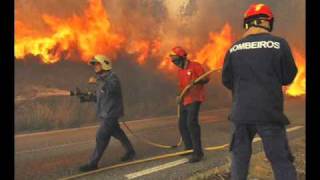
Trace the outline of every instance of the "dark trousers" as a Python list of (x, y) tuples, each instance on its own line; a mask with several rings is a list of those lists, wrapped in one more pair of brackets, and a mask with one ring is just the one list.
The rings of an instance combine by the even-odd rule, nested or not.
[(101, 124), (97, 132), (96, 137), (96, 146), (94, 151), (90, 159), (90, 160), (89, 164), (93, 165), (97, 165), (103, 154), (106, 148), (109, 143), (111, 136), (112, 136), (119, 140), (124, 148), (125, 148), (127, 152), (129, 152), (133, 151), (133, 147), (128, 138), (122, 129), (121, 129), (118, 121), (117, 118), (109, 118), (111, 119), (106, 119), (102, 120)]
[(264, 125), (234, 124), (233, 129), (233, 133), (231, 142), (230, 149), (232, 153), (231, 176), (231, 180), (246, 180), (247, 178), (250, 159), (252, 151), (252, 141), (256, 133), (258, 133), (262, 140), (263, 145), (266, 156), (270, 162), (272, 167), (274, 176), (276, 180), (296, 180), (297, 178), (296, 172), (295, 168), (293, 164), (294, 158), (291, 153), (288, 144), (285, 127), (284, 125), (276, 125), (274, 124)]
[(185, 149), (193, 149), (195, 155), (203, 154), (203, 152), (201, 144), (201, 133), (198, 116), (199, 116), (199, 112), (201, 103), (199, 102), (194, 102), (194, 103), (184, 106), (182, 105), (180, 109), (179, 129), (185, 146)]

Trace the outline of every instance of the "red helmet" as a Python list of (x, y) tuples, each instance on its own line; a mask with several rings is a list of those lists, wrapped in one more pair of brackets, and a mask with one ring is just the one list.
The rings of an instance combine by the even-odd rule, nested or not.
[(186, 57), (187, 56), (187, 52), (181, 47), (179, 46), (175, 46), (177, 47), (174, 47), (170, 53), (170, 55), (176, 55), (182, 57)]
[(264, 4), (252, 4), (247, 10), (244, 15), (245, 20), (246, 19), (259, 16), (262, 17), (264, 17), (269, 20), (273, 19), (273, 14), (269, 6), (268, 6)]
[[(249, 26), (250, 22), (251, 22), (258, 19), (262, 19), (266, 20), (270, 22), (270, 29), (267, 30), (271, 31), (272, 30), (273, 22), (274, 19), (273, 14), (270, 7), (264, 4), (254, 4), (250, 5), (246, 12), (244, 14), (244, 27), (247, 29)], [(256, 25), (256, 23), (255, 21), (255, 26), (261, 27), (262, 26)]]

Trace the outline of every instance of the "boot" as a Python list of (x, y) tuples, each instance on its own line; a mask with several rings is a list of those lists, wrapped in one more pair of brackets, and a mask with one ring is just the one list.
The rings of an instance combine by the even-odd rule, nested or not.
[(122, 163), (123, 162), (128, 161), (133, 159), (135, 155), (135, 151), (133, 150), (129, 151), (121, 158)]
[(82, 172), (85, 172), (95, 170), (97, 169), (97, 165), (94, 165), (86, 164), (81, 166), (80, 166), (79, 170)]
[(189, 159), (189, 163), (193, 163), (198, 162), (202, 160), (204, 155), (203, 153), (198, 153), (196, 154), (192, 154), (191, 158)]

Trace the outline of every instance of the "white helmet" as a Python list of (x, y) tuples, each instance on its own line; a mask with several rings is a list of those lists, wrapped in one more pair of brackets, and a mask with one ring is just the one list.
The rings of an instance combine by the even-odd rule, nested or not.
[(102, 67), (102, 69), (108, 71), (106, 70), (111, 70), (112, 68), (112, 64), (111, 60), (107, 57), (103, 55), (95, 55), (91, 61), (89, 62), (92, 66), (93, 65), (97, 63), (100, 63)]

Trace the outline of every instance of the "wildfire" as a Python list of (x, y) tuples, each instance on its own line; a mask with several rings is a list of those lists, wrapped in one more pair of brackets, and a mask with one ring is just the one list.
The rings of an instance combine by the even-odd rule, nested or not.
[(228, 23), (224, 25), (224, 26), (220, 33), (211, 32), (209, 35), (210, 41), (209, 39), (209, 43), (204, 46), (196, 55), (196, 57), (197, 61), (208, 66), (211, 69), (218, 69), (222, 68), (225, 54), (232, 44), (233, 40), (231, 32), (231, 27)]
[[(233, 40), (232, 35), (232, 30), (231, 26), (227, 23), (226, 23), (220, 32), (210, 32), (209, 36), (209, 40), (208, 43), (203, 46), (200, 50), (193, 52), (189, 52), (188, 57), (190, 59), (199, 62), (199, 63), (204, 65), (211, 69), (221, 69), (223, 64), (225, 53), (232, 44)], [(167, 53), (163, 61), (159, 64), (159, 69), (166, 69), (171, 70), (175, 69), (173, 64), (171, 63), (169, 59), (167, 59), (169, 53)], [(182, 46), (185, 47), (187, 46)]]
[(139, 54), (137, 61), (140, 65), (144, 64), (146, 60), (149, 56), (157, 55), (160, 51), (161, 44), (159, 40), (147, 41), (149, 40), (142, 40), (140, 41), (135, 41), (130, 44), (127, 49), (127, 52), (130, 53), (135, 53)]
[(68, 58), (71, 54), (71, 49), (77, 48), (80, 55), (83, 60), (87, 61), (94, 55), (98, 53), (105, 53), (110, 54), (120, 48), (121, 44), (124, 40), (123, 36), (112, 31), (111, 24), (101, 1), (94, 0), (90, 0), (89, 4), (82, 17), (75, 15), (66, 19), (62, 19), (44, 14), (42, 17), (43, 21), (49, 26), (53, 33), (48, 36), (23, 36), (20, 34), (29, 34), (24, 31), (30, 31), (30, 29), (20, 27), (26, 27), (20, 22), (16, 20), (15, 32), (16, 36), (15, 43), (15, 54), (16, 58), (20, 59), (29, 54), (40, 56), (44, 63), (55, 63), (66, 53)]
[[(30, 54), (39, 57), (45, 63), (54, 63), (63, 58), (70, 59), (74, 55), (80, 56), (81, 60), (87, 62), (90, 58), (96, 54), (105, 54), (109, 56), (114, 57), (119, 50), (123, 50), (130, 54), (137, 54), (136, 62), (141, 65), (145, 64), (148, 59), (159, 60), (158, 69), (165, 71), (172, 71), (176, 68), (168, 58), (168, 54), (160, 50), (169, 50), (177, 42), (174, 38), (167, 36), (162, 36), (150, 38), (144, 38), (140, 35), (141, 39), (127, 36), (114, 28), (106, 11), (101, 0), (89, 0), (88, 6), (82, 15), (74, 15), (68, 18), (60, 18), (46, 14), (41, 15), (42, 21), (51, 29), (45, 33), (38, 32), (23, 22), (15, 20), (15, 56), (18, 60), (22, 60), (26, 55)], [(234, 40), (232, 34), (232, 28), (227, 22), (219, 32), (209, 32), (208, 42), (200, 48), (195, 47), (197, 37), (186, 37), (179, 39), (180, 45), (188, 50), (188, 58), (198, 62), (206, 66), (210, 69), (218, 69), (222, 68), (225, 53), (232, 44)], [(287, 87), (286, 94), (293, 96), (305, 95), (305, 58), (297, 49), (293, 49), (293, 53), (298, 69), (298, 74), (292, 85)], [(116, 27), (121, 30), (126, 27)]]
[(294, 81), (287, 89), (285, 93), (291, 96), (300, 96), (305, 94), (306, 92), (306, 80), (305, 63), (306, 63), (305, 58), (297, 49), (293, 48), (293, 51), (292, 51), (295, 61), (296, 64), (298, 68), (298, 72)]

